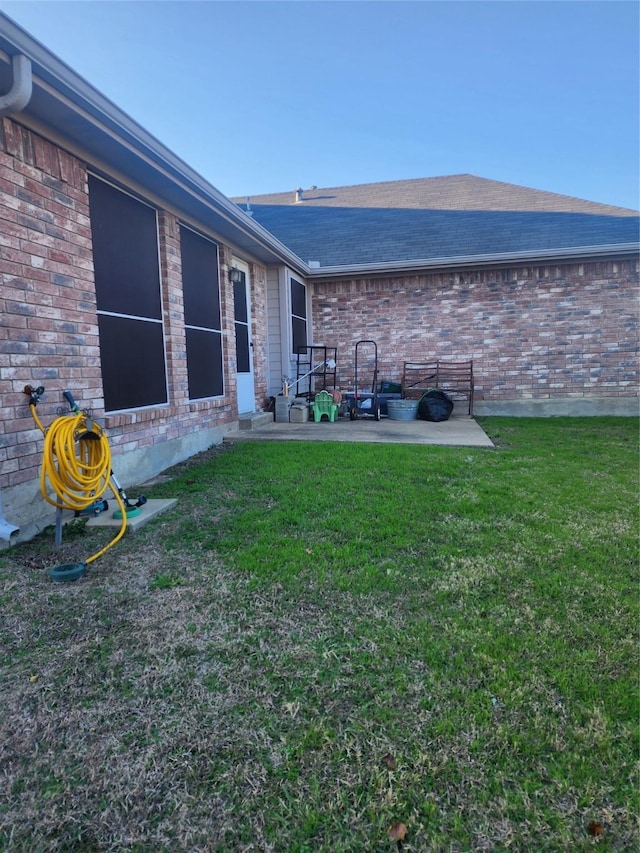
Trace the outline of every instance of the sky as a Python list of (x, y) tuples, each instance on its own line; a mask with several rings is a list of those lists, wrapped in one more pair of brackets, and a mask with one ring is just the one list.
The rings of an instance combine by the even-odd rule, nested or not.
[(632, 0), (372, 0), (72, 0), (0, 0), (0, 9), (228, 197), (240, 197), (319, 186), (328, 187), (466, 173), (634, 209), (639, 206), (640, 4)]

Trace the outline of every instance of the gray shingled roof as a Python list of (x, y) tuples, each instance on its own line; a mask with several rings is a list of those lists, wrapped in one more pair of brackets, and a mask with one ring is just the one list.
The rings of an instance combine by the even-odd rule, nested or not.
[[(295, 202), (295, 191), (250, 197), (250, 207), (256, 220), (305, 261), (319, 261), (321, 266), (366, 264), (543, 251), (639, 242), (640, 220), (635, 211), (468, 175), (449, 176), (310, 190), (303, 192), (303, 201)], [(246, 198), (233, 200), (246, 210)]]

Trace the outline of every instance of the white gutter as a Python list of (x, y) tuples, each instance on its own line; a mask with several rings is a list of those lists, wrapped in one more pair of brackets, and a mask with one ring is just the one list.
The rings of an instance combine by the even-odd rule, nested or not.
[(12, 65), (13, 79), (11, 88), (8, 93), (0, 97), (0, 117), (6, 116), (22, 111), (29, 102), (32, 94), (32, 70), (30, 60), (24, 55), (19, 54), (12, 57)]
[(599, 256), (622, 256), (640, 254), (640, 241), (639, 243), (609, 244), (516, 252), (452, 256), (404, 261), (375, 262), (364, 264), (333, 265), (309, 269), (307, 274), (310, 279), (331, 278), (363, 275), (412, 273), (447, 268), (464, 268), (496, 265), (507, 266), (524, 263), (550, 262)]

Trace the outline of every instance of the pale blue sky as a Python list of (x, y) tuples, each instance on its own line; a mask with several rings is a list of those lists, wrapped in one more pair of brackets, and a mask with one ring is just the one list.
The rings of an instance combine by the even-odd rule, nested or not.
[(226, 2), (133, 0), (19, 0), (0, 0), (2, 10), (224, 193), (235, 197), (311, 186), (332, 186), (466, 173), (632, 208), (639, 202), (639, 5), (633, 0), (537, 0), (459, 0), (411, 2), (231, 0)]

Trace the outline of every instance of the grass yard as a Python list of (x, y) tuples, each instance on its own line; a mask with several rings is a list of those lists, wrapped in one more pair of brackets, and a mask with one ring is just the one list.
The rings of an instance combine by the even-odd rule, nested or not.
[(92, 555), (105, 540), (74, 522), (57, 553), (51, 529), (33, 542), (0, 553), (0, 849), (4, 851), (224, 851), (354, 851), (634, 851), (638, 849), (639, 668), (638, 423), (635, 419), (491, 419), (481, 421), (497, 449), (329, 443), (243, 443), (204, 454), (169, 471), (171, 479), (143, 489), (148, 497), (177, 497), (177, 508), (115, 546), (76, 583), (54, 584), (46, 569)]

